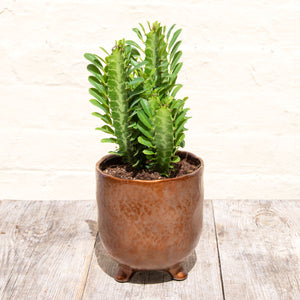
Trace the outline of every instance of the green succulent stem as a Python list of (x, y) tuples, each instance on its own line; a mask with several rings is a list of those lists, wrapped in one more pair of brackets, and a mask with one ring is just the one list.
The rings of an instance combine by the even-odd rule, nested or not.
[(148, 77), (154, 68), (155, 70), (154, 75), (156, 78), (155, 88), (159, 87), (166, 82), (166, 77), (168, 74), (168, 68), (167, 49), (166, 51), (167, 45), (164, 40), (164, 36), (162, 33), (162, 28), (159, 23), (155, 22), (153, 25), (152, 30), (146, 35), (145, 52), (145, 58), (146, 64), (145, 69), (145, 73)]
[(130, 151), (130, 146), (128, 122), (128, 108), (127, 93), (125, 85), (125, 60), (122, 51), (124, 49), (116, 47), (112, 52), (108, 59), (108, 83), (107, 81), (108, 89), (108, 93), (110, 100), (110, 104), (111, 114), (113, 121), (114, 132), (117, 139), (117, 143), (119, 146), (119, 152), (123, 154), (126, 160), (130, 161), (131, 154)]
[(154, 141), (156, 150), (156, 154), (157, 166), (159, 172), (163, 174), (168, 174), (173, 150), (173, 127), (172, 116), (170, 110), (166, 107), (162, 107), (157, 110), (155, 118), (155, 130)]

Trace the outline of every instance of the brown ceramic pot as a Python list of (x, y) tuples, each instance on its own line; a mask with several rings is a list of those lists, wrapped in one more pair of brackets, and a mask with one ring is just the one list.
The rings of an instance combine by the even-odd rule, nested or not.
[(199, 240), (202, 227), (203, 211), (203, 174), (204, 164), (201, 159), (188, 152), (181, 152), (181, 155), (187, 156), (194, 161), (199, 162), (199, 168), (192, 173), (180, 177), (160, 180), (125, 180), (108, 175), (102, 172), (103, 166), (109, 164), (110, 160), (114, 159), (115, 155), (108, 155), (102, 158), (96, 165), (97, 188), (98, 220), (99, 234), (105, 249), (119, 264), (119, 269), (115, 277), (116, 280), (121, 282), (128, 281), (133, 271), (141, 270), (167, 270), (176, 280), (182, 280), (187, 277), (187, 273), (182, 264), (183, 260), (192, 253)]

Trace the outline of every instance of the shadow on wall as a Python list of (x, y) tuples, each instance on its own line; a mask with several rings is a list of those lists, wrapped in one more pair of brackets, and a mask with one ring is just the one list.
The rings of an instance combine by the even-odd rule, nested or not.
[[(108, 275), (113, 278), (118, 269), (118, 263), (110, 257), (104, 248), (99, 236), (97, 226), (97, 222), (90, 220), (86, 220), (90, 230), (91, 235), (96, 238), (95, 249), (95, 253), (99, 267)], [(142, 284), (153, 284), (171, 281), (172, 279), (171, 275), (165, 271), (154, 271), (141, 271), (135, 272), (130, 280), (131, 283)], [(184, 265), (189, 273), (196, 263), (197, 259), (195, 251), (184, 261)]]

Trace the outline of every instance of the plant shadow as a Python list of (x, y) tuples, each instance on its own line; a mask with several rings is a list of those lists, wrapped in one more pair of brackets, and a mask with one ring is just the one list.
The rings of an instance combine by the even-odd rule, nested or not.
[[(91, 235), (96, 238), (94, 250), (98, 265), (107, 275), (113, 278), (116, 273), (118, 269), (118, 264), (115, 260), (111, 258), (104, 248), (98, 233), (97, 226), (97, 222), (90, 220), (86, 220), (90, 230)], [(155, 284), (172, 281), (171, 275), (167, 271), (159, 270), (153, 270), (149, 271), (138, 271), (133, 274), (129, 282), (136, 284)], [(187, 257), (183, 263), (188, 273), (190, 272), (196, 263), (197, 259), (196, 252), (195, 251), (188, 257)]]

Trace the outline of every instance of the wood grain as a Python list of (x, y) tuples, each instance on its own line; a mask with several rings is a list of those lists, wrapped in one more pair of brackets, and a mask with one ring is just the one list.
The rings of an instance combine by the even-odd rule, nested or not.
[(121, 284), (116, 282), (112, 277), (116, 271), (117, 265), (107, 254), (103, 248), (98, 238), (96, 243), (94, 256), (93, 256), (90, 270), (83, 299), (99, 299), (103, 300), (118, 299), (141, 299), (145, 300), (176, 299), (187, 299), (191, 300), (195, 299), (199, 300), (204, 299), (214, 300), (215, 299), (223, 299), (222, 292), (219, 269), (216, 242), (211, 201), (204, 201), (204, 223), (202, 235), (199, 243), (194, 253), (187, 259), (185, 263), (189, 271), (189, 275), (188, 279), (182, 282), (172, 281), (169, 274), (161, 271), (139, 272), (135, 273), (130, 282)]
[(91, 232), (91, 219), (95, 220), (95, 203), (90, 201), (0, 201), (0, 299), (80, 299), (84, 288), (93, 250), (95, 238)]
[(251, 299), (255, 300), (300, 299), (300, 205), (300, 201), (213, 201), (219, 248), (225, 295), (225, 299)]
[[(96, 206), (95, 201), (0, 201), (0, 299), (117, 299), (141, 299), (146, 300), (167, 299), (210, 299), (223, 299), (220, 272), (221, 267), (225, 299), (251, 299), (255, 300), (300, 299), (300, 201), (214, 201), (212, 205), (210, 201), (204, 201), (204, 225), (201, 239), (195, 251), (185, 262), (190, 277), (184, 282), (172, 281), (169, 274), (161, 271), (137, 272), (129, 283), (119, 284), (112, 277), (118, 265), (108, 256), (97, 237)], [(216, 241), (215, 228), (216, 226), (218, 245)], [(219, 267), (218, 250), (221, 264)]]

